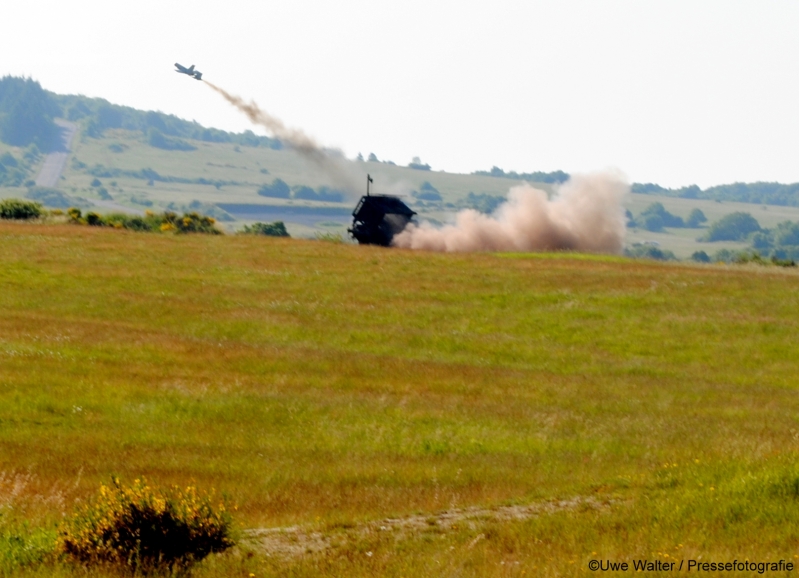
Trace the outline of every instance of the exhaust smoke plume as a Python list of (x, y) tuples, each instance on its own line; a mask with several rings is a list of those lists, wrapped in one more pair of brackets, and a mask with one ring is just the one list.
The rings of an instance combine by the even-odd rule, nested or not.
[(254, 101), (247, 102), (242, 98), (232, 94), (204, 79), (205, 84), (222, 96), (231, 104), (247, 116), (252, 123), (267, 129), (275, 137), (290, 146), (304, 157), (313, 162), (335, 179), (338, 185), (352, 195), (359, 195), (358, 191), (362, 186), (362, 176), (354, 174), (343, 157), (333, 156), (309, 136), (300, 130), (287, 127), (281, 120), (262, 110)]
[(598, 172), (584, 175), (574, 175), (557, 190), (553, 198), (549, 199), (546, 192), (525, 184), (511, 188), (506, 202), (497, 209), (493, 215), (486, 215), (472, 209), (459, 212), (456, 217), (456, 224), (437, 229), (426, 223), (419, 225), (410, 224), (392, 240), (395, 247), (452, 252), (487, 251), (543, 251), (570, 250), (594, 252), (620, 253), (623, 248), (625, 229), (625, 217), (621, 202), (630, 187), (620, 174), (608, 172)]

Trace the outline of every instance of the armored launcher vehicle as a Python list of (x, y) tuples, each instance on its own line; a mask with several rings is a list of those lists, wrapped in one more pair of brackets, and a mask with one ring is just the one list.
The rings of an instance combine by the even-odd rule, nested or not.
[(352, 227), (347, 231), (361, 244), (371, 244), (389, 247), (395, 234), (400, 233), (413, 218), (417, 214), (398, 198), (386, 195), (372, 195), (362, 196), (353, 212), (353, 220)]
[(370, 185), (373, 181), (371, 175), (367, 175), (366, 196), (362, 196), (353, 212), (353, 226), (347, 231), (361, 244), (371, 244), (389, 247), (394, 236), (402, 231), (413, 218), (417, 214), (397, 197), (385, 195), (370, 195)]

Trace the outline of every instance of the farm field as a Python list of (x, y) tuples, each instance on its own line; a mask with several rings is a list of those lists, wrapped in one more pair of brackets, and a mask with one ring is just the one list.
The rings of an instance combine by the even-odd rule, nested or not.
[[(236, 552), (211, 557), (196, 568), (197, 576), (573, 576), (589, 574), (589, 560), (799, 560), (799, 496), (797, 362), (799, 274), (779, 267), (697, 266), (574, 254), (435, 254), (294, 239), (146, 234), (88, 227), (0, 222), (0, 574), (83, 576), (84, 570), (22, 554), (54, 541), (59, 520), (112, 476), (214, 489), (238, 507), (234, 516), (242, 537)], [(248, 531), (272, 528), (294, 548)]]

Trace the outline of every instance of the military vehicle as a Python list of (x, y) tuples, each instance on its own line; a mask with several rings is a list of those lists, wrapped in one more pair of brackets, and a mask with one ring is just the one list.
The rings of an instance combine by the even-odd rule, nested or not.
[(347, 231), (361, 244), (371, 244), (389, 247), (394, 236), (402, 231), (417, 213), (411, 209), (397, 197), (386, 195), (369, 195), (369, 185), (372, 181), (371, 177), (367, 177), (367, 194), (361, 198), (353, 212), (353, 220), (352, 227)]

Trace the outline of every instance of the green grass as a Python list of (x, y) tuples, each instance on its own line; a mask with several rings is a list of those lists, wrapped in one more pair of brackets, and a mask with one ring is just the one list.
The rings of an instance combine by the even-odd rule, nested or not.
[[(327, 553), (296, 558), (220, 556), (202, 564), (198, 574), (391, 575), (568, 575), (581, 573), (594, 551), (609, 559), (687, 552), (705, 559), (793, 557), (799, 537), (796, 452), (799, 400), (796, 394), (797, 274), (778, 268), (687, 266), (578, 255), (441, 255), (319, 242), (260, 238), (154, 235), (63, 225), (0, 223), (0, 547), (4, 567), (22, 573), (10, 538), (25, 521), (36, 536), (47, 535), (64, 514), (114, 474), (128, 481), (141, 475), (160, 485), (189, 483), (219, 491), (238, 505), (236, 520), (243, 529), (301, 524), (320, 529), (447, 509), (589, 496), (607, 505), (503, 523), (487, 520), (454, 531), (415, 535), (401, 540), (363, 534)], [(32, 575), (70, 574), (70, 567), (46, 561), (27, 566)]]

